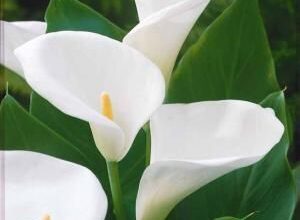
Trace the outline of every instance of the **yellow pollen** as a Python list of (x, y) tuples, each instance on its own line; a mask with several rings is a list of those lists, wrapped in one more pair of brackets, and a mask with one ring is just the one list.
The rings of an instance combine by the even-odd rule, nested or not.
[(102, 108), (101, 111), (102, 115), (106, 117), (111, 120), (113, 120), (113, 116), (112, 105), (109, 94), (106, 92), (102, 92), (101, 95), (101, 104)]
[(48, 214), (47, 214), (43, 216), (42, 220), (51, 220), (51, 216)]

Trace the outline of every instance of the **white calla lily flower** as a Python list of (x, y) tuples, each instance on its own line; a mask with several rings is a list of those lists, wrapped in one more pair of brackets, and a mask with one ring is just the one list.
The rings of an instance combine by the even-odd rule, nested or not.
[(15, 72), (22, 77), (24, 77), (22, 68), (19, 62), (14, 54), (14, 50), (18, 47), (27, 42), (43, 34), (45, 34), (46, 30), (46, 23), (37, 21), (24, 21), (12, 22), (0, 21), (0, 27), (2, 35), (1, 38), (1, 46), (3, 54), (1, 54), (0, 59), (1, 64)]
[(89, 220), (104, 219), (107, 211), (107, 199), (104, 191), (101, 185), (93, 173), (86, 168), (76, 164), (38, 153), (26, 151), (1, 151), (1, 169), (4, 187), (5, 203), (4, 219), (9, 220), (25, 219), (48, 220)]
[(236, 169), (254, 164), (264, 157), (281, 138), (284, 131), (284, 126), (276, 117), (273, 110), (264, 108), (255, 104), (243, 101), (225, 100), (227, 101), (212, 101), (189, 104), (177, 104), (163, 105), (153, 116), (150, 121), (152, 141), (151, 164), (145, 171), (142, 177), (139, 188), (136, 206), (137, 214), (137, 220), (158, 220), (166, 218), (168, 214), (175, 206), (180, 201), (203, 186), (219, 177)]
[(136, 4), (140, 21), (141, 22), (127, 34), (123, 40), (123, 42), (139, 50), (160, 67), (165, 78), (166, 82), (168, 82), (178, 54), (185, 40), (196, 21), (208, 4), (210, 0), (136, 0)]
[(130, 148), (139, 130), (149, 119), (151, 115), (163, 102), (165, 89), (164, 79), (158, 67), (139, 52), (119, 42), (98, 34), (87, 32), (64, 31), (47, 34), (39, 37), (18, 48), (15, 52), (21, 63), (27, 81), (33, 89), (63, 112), (74, 117), (84, 120), (90, 123), (95, 142), (103, 156), (109, 161), (119, 161), (124, 157)]

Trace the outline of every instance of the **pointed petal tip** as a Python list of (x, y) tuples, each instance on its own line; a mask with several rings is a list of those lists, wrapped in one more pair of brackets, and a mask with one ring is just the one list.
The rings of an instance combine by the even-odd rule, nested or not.
[(185, 40), (196, 21), (206, 7), (210, 0), (187, 0), (183, 1), (175, 0), (164, 1), (156, 0), (152, 1), (146, 0), (148, 1), (136, 1), (140, 19), (140, 23), (136, 26), (124, 37), (123, 42), (140, 51), (160, 68), (165, 78), (166, 84), (168, 83), (173, 68), (178, 54)]

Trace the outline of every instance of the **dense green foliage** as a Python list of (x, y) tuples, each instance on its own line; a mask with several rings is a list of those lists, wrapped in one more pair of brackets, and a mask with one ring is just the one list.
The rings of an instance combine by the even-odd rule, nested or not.
[[(298, 111), (300, 100), (300, 80), (297, 72), (300, 68), (296, 52), (296, 27), (293, 21), (295, 14), (294, 2), (287, 0), (270, 0), (260, 1), (227, 0), (217, 1), (212, 2), (204, 14), (198, 21), (182, 49), (170, 82), (167, 98), (167, 102), (172, 103), (182, 102), (187, 103), (206, 100), (233, 99), (248, 100), (274, 109), (277, 116), (287, 128), (281, 142), (258, 164), (232, 172), (207, 185), (185, 199), (173, 211), (167, 219), (236, 220), (240, 219), (277, 220), (292, 219), (296, 203), (296, 189), (292, 171), (288, 159), (288, 150), (291, 143), (290, 156), (292, 164), (297, 163), (299, 150), (299, 138), (295, 134), (299, 129), (299, 115)], [(0, 148), (5, 149), (24, 149), (44, 153), (87, 166), (99, 178), (110, 200), (110, 193), (105, 161), (95, 146), (88, 124), (63, 114), (49, 103), (25, 86), (24, 82), (12, 73), (3, 70), (0, 76), (4, 83), (8, 77), (9, 85), (8, 95), (5, 89), (5, 83), (1, 87), (4, 98), (1, 103), (0, 112)], [(63, 30), (79, 30), (96, 32), (120, 40), (124, 35), (137, 21), (133, 0), (124, 1), (118, 0), (96, 1), (88, 0), (82, 1), (92, 6), (95, 10), (75, 0), (51, 0), (45, 18), (48, 24), (48, 32)], [(135, 201), (139, 180), (145, 167), (144, 163), (145, 151), (145, 133), (141, 130), (130, 152), (121, 163), (121, 182), (124, 194), (124, 202), (129, 219), (134, 219), (135, 211)], [(34, 0), (24, 3), (12, 0), (5, 4), (4, 17), (9, 20), (42, 19), (49, 1), (41, 1), (39, 6)], [(111, 200), (107, 219), (113, 219)], [(27, 103), (29, 109), (21, 105), (17, 102)], [(293, 172), (299, 179), (299, 168)], [(29, 92), (32, 96), (29, 103)], [(283, 91), (286, 85), (288, 90)], [(102, 15), (95, 11), (101, 11)], [(15, 15), (15, 11), (21, 12)]]

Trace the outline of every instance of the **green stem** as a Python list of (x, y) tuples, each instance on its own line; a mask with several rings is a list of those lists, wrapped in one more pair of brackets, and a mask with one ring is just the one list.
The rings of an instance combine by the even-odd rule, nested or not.
[(144, 130), (146, 134), (146, 152), (145, 165), (148, 166), (150, 165), (151, 151), (151, 136), (149, 124), (147, 124), (144, 128)]
[(125, 220), (126, 218), (125, 212), (123, 206), (122, 194), (119, 175), (119, 170), (118, 163), (116, 162), (114, 162), (106, 161), (109, 178), (111, 191), (112, 195), (114, 212), (115, 215), (117, 220)]

